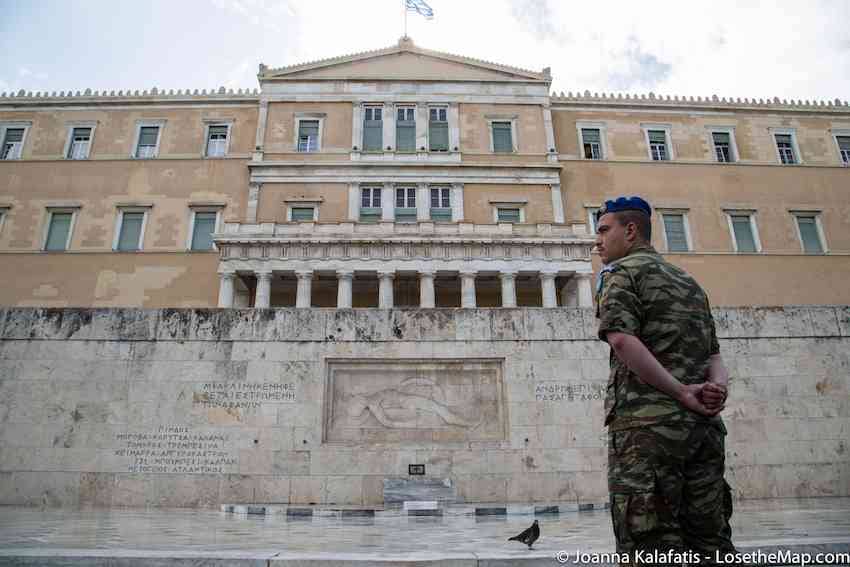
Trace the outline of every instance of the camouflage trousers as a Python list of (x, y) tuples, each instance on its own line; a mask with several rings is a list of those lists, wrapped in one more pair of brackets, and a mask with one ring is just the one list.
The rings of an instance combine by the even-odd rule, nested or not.
[[(725, 450), (724, 445), (725, 432), (720, 425), (693, 423), (666, 424), (609, 432), (609, 487), (612, 518), (618, 553), (627, 554), (633, 564), (646, 564), (647, 554), (659, 558), (657, 553), (690, 554), (684, 561), (693, 562), (695, 558), (704, 564), (712, 564), (716, 552), (734, 552), (729, 521), (732, 514), (731, 490), (724, 479)], [(670, 564), (658, 560), (655, 564)]]

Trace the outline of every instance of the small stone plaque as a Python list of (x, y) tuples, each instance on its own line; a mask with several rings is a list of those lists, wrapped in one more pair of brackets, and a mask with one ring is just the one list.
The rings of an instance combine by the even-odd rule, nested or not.
[(425, 475), (425, 464), (409, 464), (408, 471), (409, 475)]

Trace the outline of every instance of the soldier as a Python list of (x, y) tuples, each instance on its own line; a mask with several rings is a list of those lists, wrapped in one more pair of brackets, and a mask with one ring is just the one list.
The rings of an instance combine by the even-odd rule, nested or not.
[(731, 491), (724, 479), (724, 437), (727, 431), (719, 415), (727, 396), (728, 375), (722, 360), (707, 296), (691, 276), (663, 259), (651, 245), (651, 207), (638, 196), (607, 201), (598, 213), (596, 246), (604, 265), (597, 290), (597, 316), (600, 320), (599, 337), (611, 346), (610, 373), (605, 403), (606, 422), (609, 432), (609, 487), (611, 511), (618, 552), (628, 554), (631, 562), (647, 561), (647, 553), (699, 553), (699, 559), (710, 563), (717, 553), (735, 552), (729, 522), (732, 512)]

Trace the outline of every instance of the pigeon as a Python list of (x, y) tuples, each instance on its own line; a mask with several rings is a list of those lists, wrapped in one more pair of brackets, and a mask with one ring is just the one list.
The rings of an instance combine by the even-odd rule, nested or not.
[(529, 549), (532, 549), (532, 544), (540, 537), (540, 528), (537, 520), (535, 520), (531, 526), (516, 536), (509, 538), (508, 541), (518, 541), (527, 544)]

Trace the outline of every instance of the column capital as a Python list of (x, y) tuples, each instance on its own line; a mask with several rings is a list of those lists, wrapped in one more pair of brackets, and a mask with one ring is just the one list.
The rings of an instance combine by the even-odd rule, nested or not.
[(458, 272), (461, 278), (467, 277), (465, 278), (474, 278), (477, 276), (478, 272), (475, 270), (462, 270)]
[(538, 276), (542, 279), (552, 279), (556, 278), (558, 274), (555, 272), (547, 272), (541, 271)]
[(218, 272), (220, 279), (232, 279), (236, 277), (236, 272), (232, 270), (227, 270), (223, 271)]
[(296, 273), (295, 274), (298, 279), (312, 279), (314, 274), (314, 272), (310, 270), (298, 270), (294, 272)]
[(417, 271), (420, 277), (431, 278), (435, 277), (436, 273), (436, 270), (432, 269), (422, 269)]
[(271, 279), (273, 275), (272, 271), (269, 269), (262, 269), (260, 270), (255, 270), (254, 273), (256, 278), (259, 279)]
[(576, 272), (574, 275), (575, 278), (580, 279), (592, 279), (594, 274), (593, 273), (585, 272)]
[(503, 280), (510, 279), (515, 279), (517, 275), (517, 272), (513, 271), (502, 271), (504, 272), (499, 272), (499, 278)]
[(338, 279), (353, 279), (354, 275), (354, 271), (350, 270), (337, 270), (336, 275)]
[(379, 270), (377, 273), (379, 279), (394, 279), (397, 273), (393, 270)]

